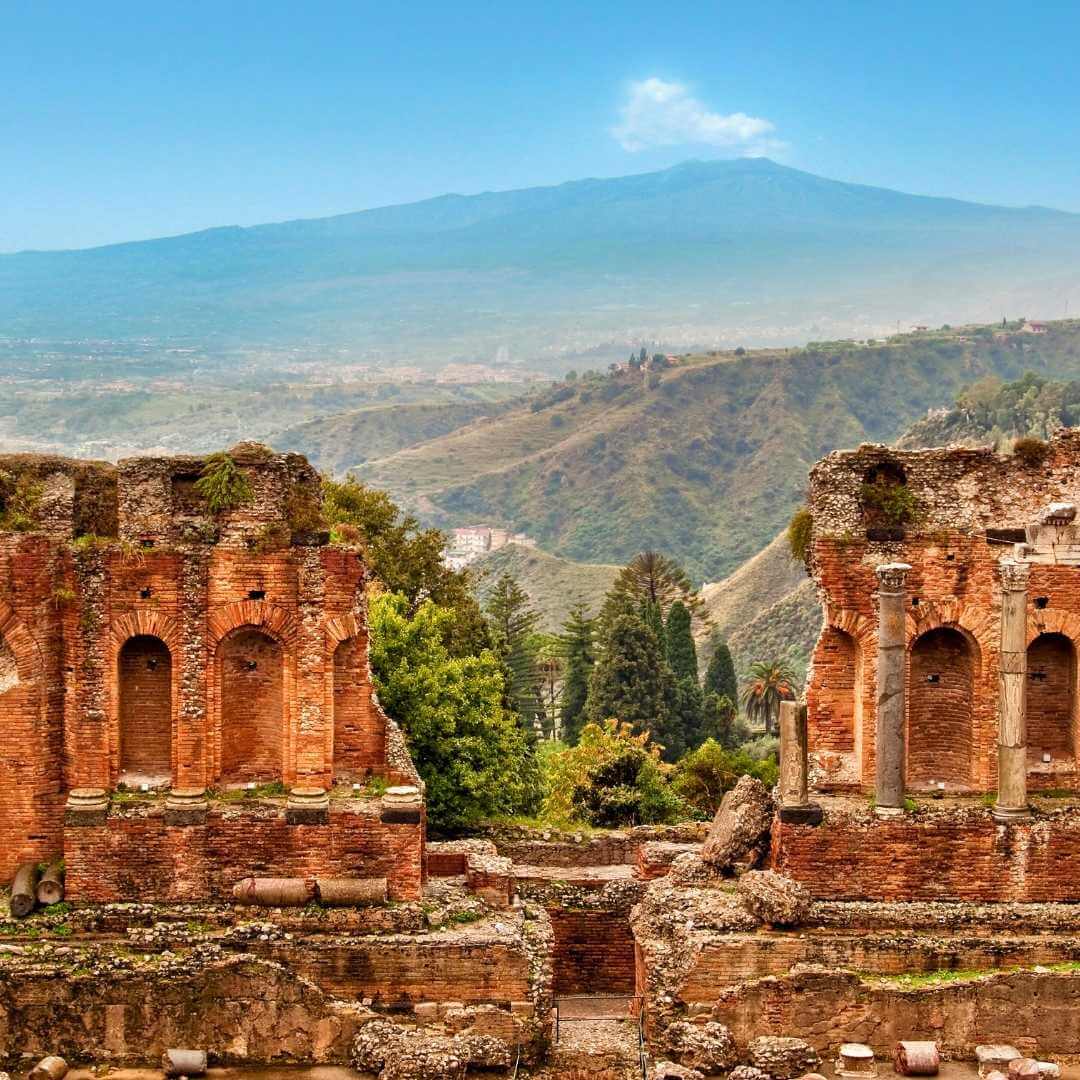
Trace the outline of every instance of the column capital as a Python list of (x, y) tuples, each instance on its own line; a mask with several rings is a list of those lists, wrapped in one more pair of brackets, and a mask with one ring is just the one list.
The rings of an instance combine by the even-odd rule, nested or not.
[(878, 578), (880, 592), (888, 594), (898, 594), (903, 591), (907, 572), (912, 569), (910, 564), (899, 562), (877, 565), (875, 572)]
[(1032, 565), (1007, 555), (999, 560), (999, 564), (1002, 589), (1007, 592), (1027, 592), (1031, 566)]

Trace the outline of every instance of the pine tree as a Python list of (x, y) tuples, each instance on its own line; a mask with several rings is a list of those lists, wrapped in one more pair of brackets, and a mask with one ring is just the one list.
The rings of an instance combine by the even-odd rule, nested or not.
[(738, 685), (731, 653), (725, 641), (716, 636), (712, 655), (704, 679), (704, 690), (720, 697), (726, 697), (732, 702), (738, 702)]
[(507, 696), (509, 707), (517, 713), (528, 730), (533, 731), (542, 712), (539, 687), (540, 679), (536, 646), (533, 636), (540, 616), (531, 606), (528, 596), (511, 575), (504, 573), (497, 581), (485, 609), (497, 651), (507, 671)]
[(681, 600), (676, 600), (672, 604), (668, 614), (665, 630), (665, 650), (668, 663), (677, 679), (690, 679), (695, 687), (699, 682), (699, 677), (696, 652), (691, 631), (691, 618), (689, 610)]
[(619, 573), (605, 600), (602, 617), (606, 622), (630, 605), (639, 609), (650, 603), (657, 606), (663, 618), (676, 600), (681, 600), (692, 616), (705, 619), (702, 602), (683, 568), (671, 558), (654, 551), (644, 551), (635, 556)]
[(654, 629), (641, 618), (625, 612), (606, 625), (600, 655), (590, 678), (585, 718), (597, 723), (613, 718), (631, 724), (635, 731), (649, 733), (656, 741), (663, 742), (661, 735), (672, 736), (670, 706), (675, 693), (674, 680), (663, 654), (662, 644)]
[(563, 645), (564, 673), (561, 706), (561, 738), (570, 745), (576, 745), (585, 721), (585, 712), (590, 677), (595, 663), (595, 650), (594, 646), (595, 620), (586, 617), (583, 607), (579, 606), (572, 609), (563, 627), (562, 641)]

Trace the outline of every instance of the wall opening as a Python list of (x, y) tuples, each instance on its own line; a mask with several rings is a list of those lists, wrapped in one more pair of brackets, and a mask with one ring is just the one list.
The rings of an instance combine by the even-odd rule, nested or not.
[(267, 634), (252, 627), (241, 627), (225, 638), (220, 645), (218, 674), (221, 706), (221, 781), (226, 784), (280, 781), (283, 771), (284, 713), (284, 655), (281, 645)]
[(911, 650), (908, 702), (907, 786), (914, 789), (928, 789), (944, 782), (947, 788), (968, 787), (971, 781), (973, 729), (973, 689), (974, 659), (972, 647), (967, 638), (955, 628), (942, 627), (926, 632), (918, 638)]
[(1076, 669), (1076, 652), (1069, 638), (1059, 633), (1043, 633), (1028, 646), (1026, 698), (1028, 755), (1033, 763), (1044, 764), (1044, 755), (1049, 753), (1052, 762), (1075, 762), (1075, 733), (1074, 728)]
[(339, 643), (334, 654), (334, 683), (333, 692), (334, 742), (333, 767), (335, 779), (348, 780), (362, 779), (385, 764), (384, 735), (372, 704), (372, 689), (367, 674), (367, 650), (365, 636), (354, 636)]
[(861, 734), (862, 700), (861, 658), (858, 644), (851, 635), (834, 627), (825, 627), (814, 658), (815, 681), (817, 685), (811, 735), (812, 748), (840, 752), (855, 752)]
[(18, 685), (19, 680), (16, 657), (1, 634), (0, 637), (0, 695)]
[(127, 782), (158, 782), (169, 779), (171, 771), (172, 701), (172, 668), (170, 651), (160, 638), (149, 635), (137, 635), (128, 639), (120, 650), (118, 660), (119, 722), (119, 747), (121, 778)]

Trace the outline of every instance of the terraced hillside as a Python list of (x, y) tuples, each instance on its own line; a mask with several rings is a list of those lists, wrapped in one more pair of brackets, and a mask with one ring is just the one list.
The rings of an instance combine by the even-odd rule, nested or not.
[(449, 527), (486, 519), (527, 533), (553, 554), (584, 562), (622, 564), (643, 548), (656, 548), (679, 558), (698, 581), (726, 576), (769, 543), (801, 501), (808, 467), (829, 450), (870, 441), (891, 442), (931, 408), (949, 406), (963, 387), (987, 373), (1014, 379), (1029, 369), (1051, 377), (1080, 377), (1080, 321), (1051, 324), (1050, 333), (1033, 335), (1019, 328), (970, 327), (900, 336), (886, 344), (828, 343), (793, 349), (687, 357), (661, 373), (624, 372), (584, 382), (562, 384), (524, 406), (364, 465), (359, 472), (370, 483), (385, 488), (431, 523)]

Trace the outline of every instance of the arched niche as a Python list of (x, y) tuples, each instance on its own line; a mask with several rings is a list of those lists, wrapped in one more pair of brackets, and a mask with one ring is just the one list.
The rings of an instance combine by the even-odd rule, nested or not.
[(910, 679), (908, 700), (907, 787), (917, 790), (933, 788), (944, 782), (947, 789), (966, 788), (971, 782), (973, 751), (973, 691), (975, 660), (973, 645), (965, 635), (953, 627), (938, 627), (923, 633), (913, 644), (910, 656)]
[(221, 740), (221, 781), (224, 785), (282, 780), (285, 736), (284, 651), (280, 641), (264, 631), (252, 626), (241, 626), (224, 637), (218, 648), (217, 674), (219, 689)]
[(168, 648), (160, 638), (150, 635), (136, 635), (129, 638), (119, 650), (117, 664), (119, 707), (119, 746), (121, 779), (128, 783), (168, 781), (171, 772), (172, 728), (172, 659)]
[[(1077, 672), (1075, 647), (1070, 639), (1062, 633), (1047, 632), (1041, 634), (1032, 641), (1027, 651), (1026, 718), (1028, 756), (1033, 764), (1074, 764), (1076, 759), (1075, 705)], [(1050, 754), (1050, 763), (1043, 762), (1046, 754)]]

